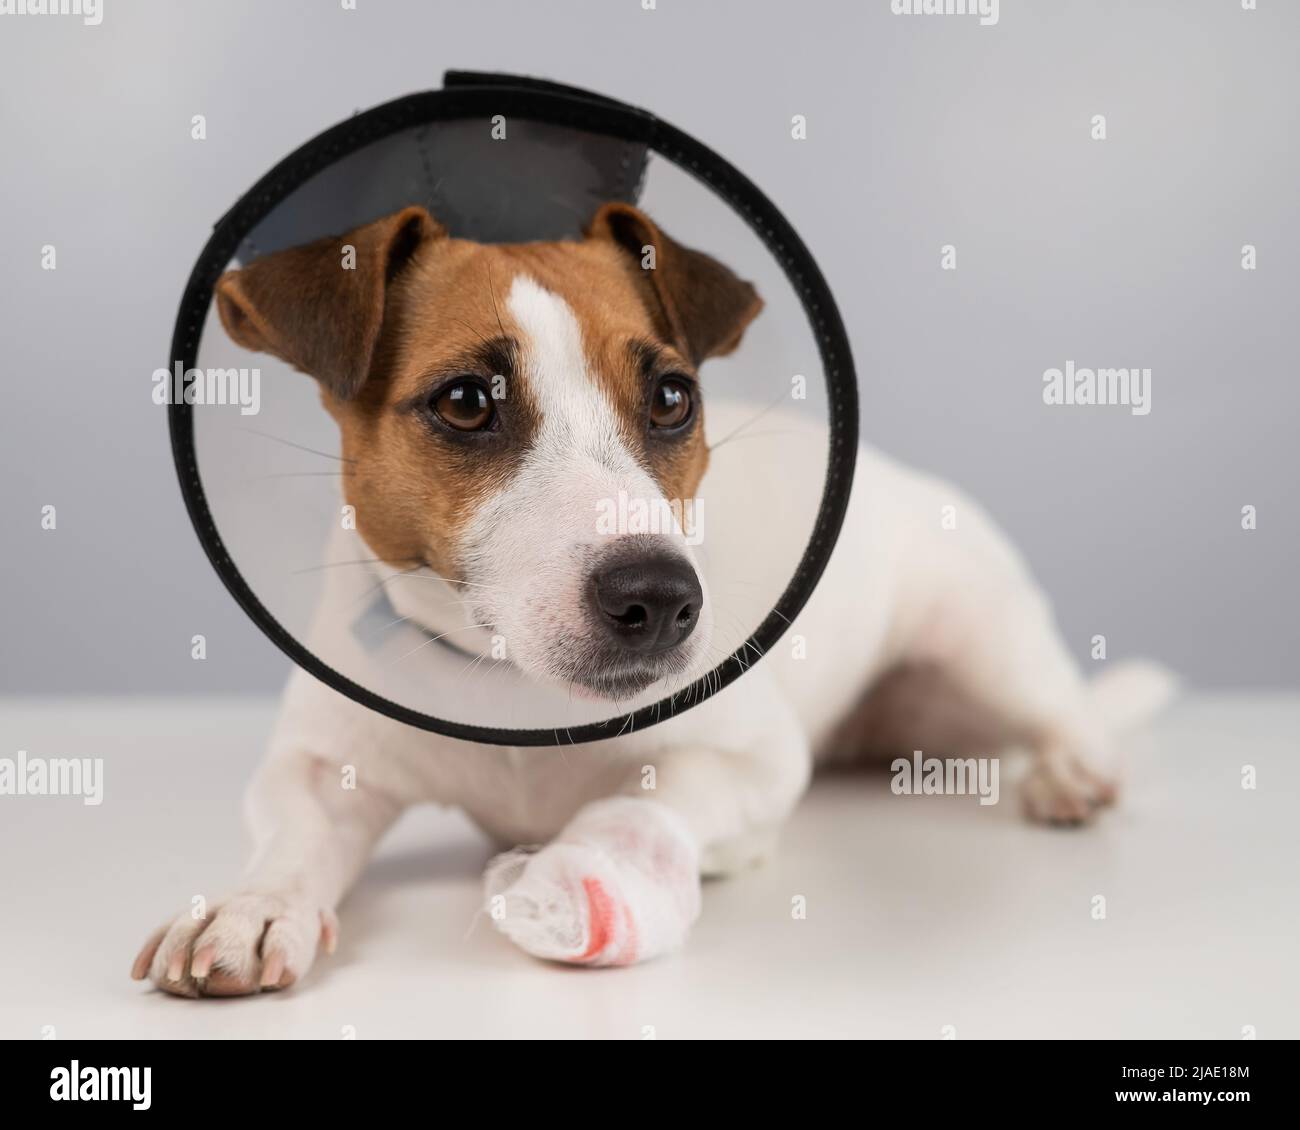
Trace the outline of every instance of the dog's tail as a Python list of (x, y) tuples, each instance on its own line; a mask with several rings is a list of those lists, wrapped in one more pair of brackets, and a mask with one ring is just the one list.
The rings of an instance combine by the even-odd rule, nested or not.
[(1108, 666), (1090, 682), (1090, 690), (1096, 709), (1112, 731), (1119, 732), (1134, 729), (1159, 713), (1173, 701), (1179, 691), (1179, 681), (1172, 671), (1155, 662), (1143, 660), (1124, 660)]

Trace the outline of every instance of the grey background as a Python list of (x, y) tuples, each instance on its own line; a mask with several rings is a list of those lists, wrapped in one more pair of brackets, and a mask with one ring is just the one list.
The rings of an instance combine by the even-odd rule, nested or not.
[[(894, 17), (886, 0), (798, 3), (663, 0), (647, 13), (638, 0), (411, 3), (200, 3), (107, 1), (99, 28), (70, 17), (0, 16), (0, 297), (5, 393), (0, 419), (0, 691), (133, 693), (274, 690), (288, 665), (234, 605), (205, 561), (179, 501), (162, 410), (150, 403), (151, 371), (166, 362), (172, 320), (185, 279), (213, 223), (253, 181), (292, 148), (356, 110), (438, 83), (446, 67), (512, 70), (587, 86), (648, 107), (721, 151), (754, 178), (794, 222), (826, 272), (848, 322), (863, 389), (865, 436), (895, 455), (959, 481), (1006, 526), (1053, 597), (1069, 641), (1083, 659), (1092, 633), (1106, 634), (1111, 655), (1156, 655), (1200, 685), (1294, 686), (1300, 673), (1292, 592), (1300, 556), (1296, 519), (1296, 306), (1300, 5), (1264, 0), (1250, 13), (1236, 1), (1004, 0), (996, 27), (969, 17)], [(1045, 408), (1041, 373), (1065, 364), (1151, 367), (1154, 410), (1140, 419), (1121, 408)], [(1089, 140), (1092, 114), (1107, 114), (1109, 140)], [(1259, 247), (1259, 270), (1240, 270), (1241, 244)], [(940, 246), (957, 245), (958, 271), (939, 270)], [(189, 660), (192, 634), (208, 636), (207, 662)], [(809, 140), (790, 139), (791, 115), (807, 115)], [(40, 530), (42, 505), (58, 506), (58, 531)], [(1240, 530), (1242, 505), (1258, 507), (1259, 530)], [(207, 141), (190, 140), (190, 117), (207, 115)], [(57, 246), (58, 270), (39, 269), (44, 243)]]

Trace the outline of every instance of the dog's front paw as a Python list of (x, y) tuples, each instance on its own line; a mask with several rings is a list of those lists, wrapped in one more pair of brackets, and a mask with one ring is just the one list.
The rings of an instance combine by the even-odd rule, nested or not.
[(157, 987), (184, 997), (233, 996), (287, 988), (308, 972), (320, 944), (330, 954), (337, 943), (338, 923), (333, 911), (274, 894), (246, 893), (227, 899), (201, 917), (185, 914), (152, 934), (136, 957), (132, 970), (133, 980), (150, 979)]
[(693, 838), (675, 813), (654, 801), (617, 797), (585, 807), (553, 843), (537, 851), (516, 850), (494, 858), (485, 875), (487, 910), (498, 928), (524, 950), (543, 959), (587, 965), (625, 965), (648, 959), (680, 945), (700, 911), (699, 855)]
[(1021, 785), (1022, 797), (1026, 813), (1031, 820), (1057, 825), (1076, 826), (1091, 822), (1103, 807), (1113, 804), (1118, 794), (1118, 784), (1114, 777), (1081, 758), (1069, 755), (1038, 756)]

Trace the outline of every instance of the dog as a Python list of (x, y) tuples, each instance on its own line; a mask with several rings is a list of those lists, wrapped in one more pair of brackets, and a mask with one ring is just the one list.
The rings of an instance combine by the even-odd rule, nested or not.
[[(1023, 561), (980, 508), (955, 488), (863, 447), (843, 533), (820, 584), (790, 631), (811, 644), (799, 658), (780, 647), (720, 693), (643, 731), (553, 750), (495, 747), (433, 735), (372, 712), (297, 670), (291, 678), (269, 751), (249, 790), (246, 813), (256, 847), (238, 891), (197, 920), (187, 912), (151, 935), (136, 959), (132, 976), (185, 997), (238, 995), (290, 987), (338, 940), (337, 908), (379, 839), (408, 805), (458, 805), (504, 848), (485, 873), (485, 907), (498, 928), (529, 955), (593, 967), (641, 962), (681, 945), (701, 909), (701, 876), (732, 874), (764, 859), (818, 763), (908, 755), (914, 750), (1026, 750), (1023, 805), (1032, 820), (1083, 825), (1116, 799), (1115, 738), (1170, 696), (1169, 678), (1155, 665), (1119, 664), (1089, 683), (1074, 664)], [(725, 498), (746, 521), (781, 525), (783, 495), (806, 470), (785, 465), (763, 482), (731, 482), (720, 454), (710, 469), (700, 367), (735, 350), (763, 303), (753, 287), (711, 256), (677, 243), (636, 207), (616, 202), (601, 207), (581, 240), (493, 246), (455, 238), (422, 207), (409, 207), (340, 236), (265, 255), (220, 277), (215, 298), (226, 333), (244, 349), (271, 354), (312, 376), (341, 434), (344, 494), (367, 546), (395, 573), (416, 566), (432, 584), (392, 586), (397, 610), (436, 638), (456, 629), (460, 655), (486, 654), (489, 638), (508, 640), (507, 685), (561, 688), (601, 704), (650, 702), (717, 665), (715, 602), (685, 530), (597, 535), (592, 511), (609, 498)], [(341, 244), (355, 248), (355, 270), (339, 270)], [(355, 770), (355, 788), (340, 787), (340, 767)]]

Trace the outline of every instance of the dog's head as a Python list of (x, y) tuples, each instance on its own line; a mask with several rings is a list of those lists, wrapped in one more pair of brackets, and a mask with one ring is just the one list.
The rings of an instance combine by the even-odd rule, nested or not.
[(534, 679), (580, 687), (601, 697), (624, 698), (697, 666), (707, 653), (713, 618), (682, 519), (697, 516), (692, 500), (708, 461), (697, 367), (707, 358), (731, 351), (762, 305), (753, 288), (711, 257), (676, 244), (635, 207), (612, 203), (599, 210), (583, 241), (492, 245), (454, 239), (422, 208), (408, 208), (341, 236), (266, 255), (218, 280), (216, 296), (224, 328), (242, 347), (274, 354), (317, 379), (324, 403), (341, 428), (346, 501), (355, 508), (357, 528), (378, 557), (401, 569), (422, 563), (453, 583), (475, 622), (504, 638), (512, 661)]

